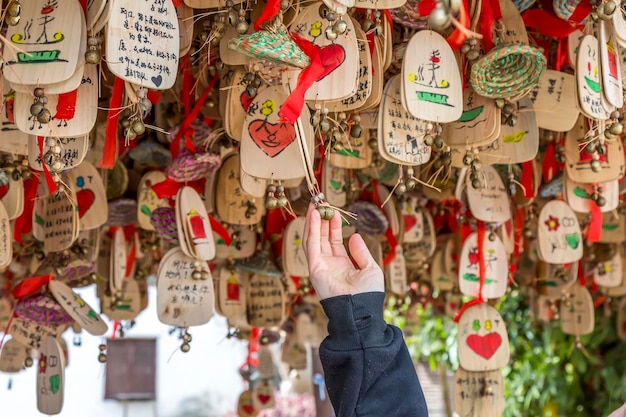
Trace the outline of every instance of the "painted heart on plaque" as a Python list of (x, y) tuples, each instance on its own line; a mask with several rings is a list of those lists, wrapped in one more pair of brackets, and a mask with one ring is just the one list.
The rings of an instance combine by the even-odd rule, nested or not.
[(248, 129), (250, 136), (258, 147), (267, 155), (272, 158), (278, 155), (296, 139), (296, 133), (293, 125), (285, 123), (271, 123), (266, 120), (254, 120), (249, 124)]
[(77, 201), (79, 218), (82, 218), (85, 213), (90, 209), (93, 204), (95, 200), (95, 196), (94, 192), (90, 189), (85, 188), (81, 190), (76, 193), (76, 197)]
[(247, 112), (255, 97), (251, 97), (245, 90), (240, 96), (240, 102), (242, 106), (243, 109)]
[(252, 414), (254, 410), (254, 406), (250, 404), (246, 404), (248, 405), (243, 405), (242, 408), (245, 412), (251, 415)]
[(416, 217), (411, 215), (404, 215), (403, 218), (404, 219), (405, 231), (407, 232), (409, 231), (416, 225), (417, 221)]
[(490, 359), (500, 346), (502, 342), (501, 336), (497, 333), (493, 332), (482, 336), (475, 334), (473, 334), (467, 337), (467, 344), (475, 353), (486, 359)]
[(266, 394), (259, 394), (258, 397), (259, 401), (263, 404), (266, 404), (271, 398), (271, 396)]
[(580, 241), (580, 235), (577, 233), (571, 233), (573, 234), (569, 234), (565, 235), (565, 238), (569, 246), (573, 249), (577, 249), (579, 245)]
[(344, 61), (346, 57), (345, 50), (341, 45), (337, 44), (331, 44), (322, 47), (315, 45), (318, 50), (318, 55), (321, 61), (321, 63), (324, 69), (323, 73), (315, 80), (318, 81), (323, 79), (340, 66)]

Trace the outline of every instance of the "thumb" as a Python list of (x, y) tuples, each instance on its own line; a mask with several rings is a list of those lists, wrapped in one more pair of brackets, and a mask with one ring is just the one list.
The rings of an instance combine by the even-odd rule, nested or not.
[(360, 234), (356, 233), (350, 237), (349, 242), (349, 247), (350, 253), (352, 257), (356, 263), (359, 269), (365, 269), (372, 266), (376, 264), (376, 263), (367, 246), (365, 242)]

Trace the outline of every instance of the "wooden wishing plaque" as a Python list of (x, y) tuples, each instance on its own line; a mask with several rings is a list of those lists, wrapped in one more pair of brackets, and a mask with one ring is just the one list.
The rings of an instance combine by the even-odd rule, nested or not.
[[(620, 109), (624, 104), (622, 81), (622, 73), (621, 69), (620, 48), (612, 24), (607, 21), (601, 20), (599, 23), (599, 36), (600, 66), (602, 77), (603, 94), (605, 99), (613, 106)], [(623, 13), (619, 5), (617, 13)]]
[(254, 254), (256, 249), (257, 237), (255, 230), (250, 227), (238, 225), (229, 225), (225, 228), (233, 240), (228, 247), (224, 240), (214, 232), (214, 237), (216, 249), (216, 258), (221, 259), (243, 259), (248, 258)]
[[(592, 200), (594, 192), (592, 184), (577, 183), (573, 181), (565, 174), (565, 194), (566, 200), (569, 205), (575, 212), (584, 213), (590, 213), (595, 202)], [(604, 213), (613, 211), (618, 207), (619, 199), (619, 185), (617, 180), (597, 184), (598, 188), (602, 190), (601, 194), (605, 199), (606, 203), (599, 209)]]
[(457, 278), (448, 273), (444, 267), (444, 249), (438, 249), (433, 256), (430, 267), (430, 276), (433, 287), (441, 291), (450, 291), (454, 288)]
[(487, 299), (496, 298), (503, 296), (507, 288), (508, 272), (509, 271), (507, 257), (504, 246), (500, 238), (496, 234), (493, 240), (489, 239), (486, 232), (483, 241), (483, 257), (485, 265), (485, 277), (483, 277), (483, 285), (480, 284), (479, 258), (480, 256), (478, 249), (478, 234), (474, 231), (464, 241), (459, 261), (459, 271), (458, 273), (460, 290), (463, 294), (474, 297), (479, 297), (480, 288), (482, 287), (482, 296)]
[[(293, 32), (311, 42), (318, 51), (324, 71), (307, 91), (304, 99), (312, 103), (319, 101), (339, 100), (353, 95), (357, 90), (357, 83), (359, 71), (359, 55), (357, 50), (354, 25), (351, 19), (346, 16), (343, 20), (347, 26), (345, 33), (338, 35), (334, 41), (328, 40), (324, 33), (327, 20), (320, 16), (320, 3), (315, 3), (302, 9), (291, 25)], [(290, 84), (294, 87), (301, 71), (287, 71), (286, 75), (290, 78)]]
[(40, 199), (41, 203), (36, 200), (33, 212), (33, 233), (41, 237), (44, 244), (44, 252), (50, 252), (61, 251), (70, 247), (76, 239), (78, 235), (78, 212), (75, 205), (75, 196), (70, 188), (44, 197)]
[(408, 197), (401, 201), (399, 203), (401, 211), (402, 221), (404, 224), (404, 236), (403, 242), (410, 243), (418, 242), (423, 238), (424, 226), (424, 220), (422, 212), (419, 208), (415, 197)]
[[(240, 157), (239, 153), (234, 153), (224, 159), (217, 173), (215, 196), (215, 210), (218, 217), (223, 221), (230, 224), (243, 225), (251, 225), (259, 223), (264, 213), (265, 207), (262, 198), (252, 196), (245, 191), (241, 185), (240, 180)], [(257, 210), (253, 213), (248, 209), (253, 205)]]
[(122, 228), (116, 228), (113, 232), (113, 228), (111, 228), (112, 238), (109, 242), (110, 251), (108, 252), (110, 256), (109, 263), (110, 267), (108, 276), (110, 276), (109, 284), (112, 291), (116, 292), (121, 290), (123, 280), (130, 275), (130, 271), (127, 271), (127, 259), (128, 249), (124, 231)]
[(444, 125), (444, 136), (448, 145), (464, 146), (476, 145), (475, 146), (488, 144), (500, 133), (501, 119), (501, 111), (495, 104), (494, 100), (480, 95), (475, 92), (469, 83), (463, 94), (463, 111), (461, 117), (456, 121)]
[(388, 291), (399, 296), (402, 296), (406, 294), (408, 288), (407, 273), (405, 260), (402, 245), (397, 245), (395, 249), (395, 256), (394, 258), (385, 269), (385, 275), (386, 287)]
[[(305, 176), (304, 166), (298, 141), (302, 142), (311, 151), (313, 133), (308, 110), (304, 107), (302, 115), (294, 125), (281, 120), (279, 115), (280, 107), (287, 97), (280, 87), (269, 87), (256, 95), (249, 107), (245, 118), (241, 143), (241, 168), (249, 175), (270, 180), (283, 180), (301, 178)], [(303, 127), (302, 131), (305, 137), (301, 137), (298, 122)]]
[(275, 407), (275, 402), (274, 389), (271, 381), (266, 379), (260, 379), (254, 384), (253, 393), (253, 402), (256, 410), (263, 410), (270, 409)]
[(107, 296), (105, 292), (99, 296), (101, 303), (102, 314), (106, 315), (111, 321), (130, 321), (135, 319), (142, 310), (141, 300), (142, 300), (140, 284), (137, 280), (130, 278), (122, 280), (121, 287), (117, 289), (116, 298), (115, 303), (112, 297)]
[(345, 188), (346, 184), (346, 169), (336, 167), (329, 161), (324, 161), (322, 169), (322, 191), (324, 194), (328, 203), (336, 207), (344, 207), (347, 203), (347, 197)]
[(246, 287), (246, 299), (247, 305), (246, 312), (249, 325), (255, 327), (272, 327), (279, 326), (283, 321), (285, 314), (285, 296), (283, 284), (279, 278), (256, 273), (250, 277)]
[(2, 105), (0, 113), (0, 151), (20, 155), (28, 155), (28, 135), (17, 128), (15, 121), (15, 92), (10, 86), (7, 80), (3, 76), (2, 83)]
[(518, 117), (515, 126), (510, 126), (506, 123), (502, 124), (500, 132), (501, 144), (501, 153), (505, 158), (502, 162), (513, 164), (526, 162), (534, 159), (537, 154), (539, 145), (539, 130), (537, 124), (536, 115), (532, 101), (529, 96), (524, 96), (514, 103), (517, 109), (514, 114)]
[(108, 330), (108, 326), (104, 322), (98, 313), (97, 313), (76, 293), (67, 285), (57, 280), (52, 280), (48, 285), (49, 290), (62, 308), (84, 329), (92, 335), (103, 335)]
[(563, 289), (569, 286), (576, 281), (578, 270), (578, 263), (576, 262), (569, 264), (552, 264), (541, 262), (539, 262), (537, 277), (537, 284), (540, 295), (545, 295), (548, 299), (555, 300), (561, 298)]
[[(157, 310), (159, 320), (165, 324), (184, 328), (190, 326), (202, 325), (208, 322), (214, 313), (214, 290), (210, 271), (207, 263), (185, 255), (181, 249), (177, 247), (166, 253), (161, 261), (157, 274)], [(208, 279), (193, 279), (193, 271), (201, 271), (208, 275)]]
[(78, 66), (81, 45), (86, 42), (86, 29), (85, 18), (79, 2), (71, 0), (36, 0), (29, 3), (27, 7), (22, 8), (19, 25), (10, 26), (6, 36), (12, 47), (18, 49), (15, 56), (5, 62), (3, 69), (4, 76), (9, 82), (14, 83), (36, 85), (44, 85), (65, 81), (73, 75)]
[(288, 224), (284, 232), (283, 243), (283, 252), (282, 256), (283, 264), (283, 270), (286, 275), (301, 277), (309, 277), (308, 263), (302, 243), (305, 224), (305, 217), (297, 217)]
[(69, 171), (67, 175), (69, 181), (69, 185), (73, 188), (78, 209), (79, 225), (81, 230), (88, 230), (100, 227), (107, 221), (108, 215), (108, 207), (105, 190), (102, 179), (96, 168), (90, 162), (84, 161), (74, 169)]
[(579, 111), (576, 104), (576, 80), (573, 75), (553, 70), (546, 70), (542, 74), (538, 84), (530, 93), (530, 97), (533, 103), (536, 116), (537, 124), (540, 128), (560, 132), (565, 132), (570, 130), (574, 125), (579, 115)]
[(606, 288), (611, 288), (618, 287), (622, 282), (622, 257), (618, 250), (611, 260), (597, 263), (593, 271), (593, 281), (599, 286)]
[(414, 243), (404, 243), (404, 255), (408, 265), (430, 258), (434, 254), (436, 247), (436, 234), (433, 217), (429, 210), (420, 207), (418, 210), (422, 217), (423, 221), (422, 226), (423, 224), (422, 238), (418, 241)]
[(225, 265), (219, 268), (217, 291), (217, 307), (221, 315), (232, 320), (237, 320), (246, 315), (246, 292), (247, 274), (234, 268), (230, 269)]
[(215, 244), (211, 226), (206, 209), (202, 200), (198, 193), (191, 187), (185, 186), (179, 190), (176, 200), (176, 214), (178, 230), (178, 236), (181, 247), (187, 255), (201, 260), (208, 261), (215, 258)]
[(588, 289), (577, 283), (575, 283), (569, 287), (568, 292), (569, 297), (561, 301), (559, 311), (561, 328), (564, 333), (577, 336), (588, 334), (593, 332), (595, 321), (595, 311), (592, 297)]
[(140, 180), (137, 190), (137, 218), (139, 227), (145, 230), (154, 231), (154, 227), (150, 221), (151, 215), (154, 210), (165, 205), (165, 199), (159, 199), (155, 192), (152, 190), (152, 186), (165, 180), (166, 178), (165, 174), (160, 171), (148, 171)]
[(0, 297), (0, 328), (5, 329), (12, 315), (12, 311), (13, 311), (11, 302), (8, 297), (8, 295), (4, 295), (6, 296)]
[(494, 371), (502, 368), (508, 364), (510, 356), (508, 335), (504, 321), (497, 310), (488, 304), (482, 303), (468, 308), (462, 315), (459, 321), (458, 336), (458, 347), (459, 365), (467, 371), (478, 372)]
[(65, 356), (61, 347), (55, 337), (49, 336), (43, 339), (39, 352), (39, 357), (37, 367), (37, 409), (43, 414), (52, 415), (59, 414), (63, 408), (65, 377)]
[(601, 234), (599, 242), (610, 243), (618, 243), (623, 242), (626, 238), (626, 218), (615, 213), (603, 213)]
[(28, 355), (28, 349), (14, 339), (9, 339), (4, 343), (0, 352), (0, 372), (7, 373), (16, 373), (24, 369), (24, 363)]
[(5, 177), (0, 182), (0, 200), (4, 206), (7, 212), (7, 214), (10, 220), (14, 220), (22, 214), (24, 209), (24, 181), (21, 176), (13, 177), (14, 169), (9, 168), (3, 170), (6, 174), (1, 177)]
[(402, 86), (401, 76), (397, 75), (389, 79), (385, 86), (378, 116), (378, 146), (381, 156), (392, 163), (409, 165), (411, 166), (424, 164), (430, 160), (431, 152), (431, 147), (425, 144), (424, 140), (429, 122), (419, 119), (408, 112), (401, 102)]
[(415, 117), (433, 122), (448, 123), (459, 120), (463, 112), (463, 98), (461, 78), (456, 58), (450, 46), (442, 36), (436, 32), (429, 30), (420, 30), (412, 37), (407, 46), (403, 61), (402, 72), (403, 106)]
[(32, 135), (59, 137), (72, 137), (88, 135), (96, 123), (98, 110), (98, 101), (99, 89), (98, 84), (99, 76), (95, 65), (86, 65), (78, 89), (64, 94), (46, 94), (48, 101), (45, 107), (50, 111), (52, 118), (49, 123), (41, 123), (31, 114), (30, 109), (33, 102), (32, 93), (15, 92), (15, 123), (22, 132)]
[(0, 201), (0, 268), (3, 268), (7, 266), (13, 261), (12, 230), (9, 217), (3, 204)]
[[(581, 116), (572, 130), (566, 134), (565, 147), (566, 162), (565, 165), (568, 177), (575, 182), (582, 183), (586, 183), (605, 182), (622, 178), (626, 172), (625, 165), (623, 147), (621, 140), (612, 140), (603, 138), (603, 133), (606, 128), (604, 121), (600, 121), (593, 127), (587, 130), (585, 117)], [(599, 166), (598, 171), (593, 171), (591, 167), (591, 162), (594, 156), (587, 151), (586, 145), (590, 138), (598, 138), (603, 139), (601, 146), (604, 148), (602, 153), (598, 153)]]
[(477, 172), (481, 184), (481, 188), (474, 188), (468, 174), (466, 177), (466, 188), (469, 207), (474, 217), (485, 222), (504, 222), (511, 218), (510, 200), (505, 186), (497, 171), (492, 166), (485, 166)]
[(69, 137), (59, 138), (55, 141), (48, 138), (43, 138), (43, 152), (39, 152), (39, 140), (37, 136), (29, 136), (28, 143), (29, 150), (28, 153), (28, 159), (30, 167), (37, 171), (43, 171), (43, 163), (46, 163), (49, 168), (54, 161), (49, 158), (45, 158), (46, 153), (54, 146), (60, 146), (61, 150), (60, 157), (63, 164), (63, 170), (67, 170), (75, 168), (84, 160), (88, 150), (89, 142), (88, 136)]
[(57, 329), (41, 324), (26, 321), (19, 317), (15, 317), (12, 321), (8, 332), (12, 337), (15, 340), (24, 346), (37, 350), (40, 350), (44, 339), (48, 336), (55, 338), (57, 337)]
[(454, 409), (461, 416), (500, 417), (504, 411), (505, 405), (505, 399), (504, 384), (501, 371), (497, 370), (485, 372), (469, 372), (459, 367), (454, 376)]
[(373, 155), (372, 149), (368, 146), (368, 132), (364, 130), (362, 137), (356, 139), (350, 138), (347, 133), (341, 133), (343, 141), (349, 143), (343, 149), (331, 152), (328, 161), (336, 167), (354, 170), (367, 168), (371, 164)]
[(599, 43), (597, 38), (592, 35), (586, 35), (581, 38), (576, 59), (576, 81), (579, 108), (583, 115), (592, 119), (605, 120), (609, 117), (609, 110), (603, 105), (602, 92), (603, 87), (602, 78), (602, 73), (600, 69), (600, 62)]
[(581, 259), (583, 255), (583, 241), (580, 226), (575, 214), (568, 204), (562, 201), (557, 200), (553, 200), (546, 203), (539, 214), (538, 225), (538, 256), (547, 263), (558, 264), (572, 263)]
[(178, 20), (173, 3), (169, 1), (157, 0), (139, 1), (133, 0), (116, 0), (112, 6), (111, 16), (107, 27), (105, 43), (106, 47), (107, 64), (111, 72), (118, 77), (139, 86), (159, 90), (165, 90), (170, 88), (174, 85), (178, 71), (180, 38)]
[[(254, 403), (252, 390), (244, 390), (240, 395), (238, 399), (237, 407), (237, 411), (238, 417), (256, 417), (259, 413), (260, 410), (256, 410)], [(191, 1), (187, 0), (185, 1)]]

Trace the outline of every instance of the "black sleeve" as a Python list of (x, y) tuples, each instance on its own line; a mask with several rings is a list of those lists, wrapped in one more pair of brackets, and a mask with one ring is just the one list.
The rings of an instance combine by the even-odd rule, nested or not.
[(383, 318), (383, 307), (385, 294), (381, 292), (370, 292), (355, 295), (333, 297), (320, 301), (329, 319), (328, 329), (329, 335), (320, 346), (320, 358), (324, 369), (326, 386), (337, 417), (427, 417), (428, 413), (424, 395), (415, 371), (415, 367), (409, 354), (401, 332), (397, 327), (387, 324)]

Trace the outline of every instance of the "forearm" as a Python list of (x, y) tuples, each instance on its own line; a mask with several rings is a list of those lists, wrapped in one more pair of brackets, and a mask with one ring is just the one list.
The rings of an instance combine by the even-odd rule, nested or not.
[(320, 347), (320, 354), (330, 398), (338, 417), (369, 416), (426, 417), (427, 412), (424, 396), (416, 374), (415, 369), (399, 329), (384, 322), (383, 315), (384, 292), (370, 292), (349, 296), (332, 297), (321, 302), (329, 318), (329, 334)]

